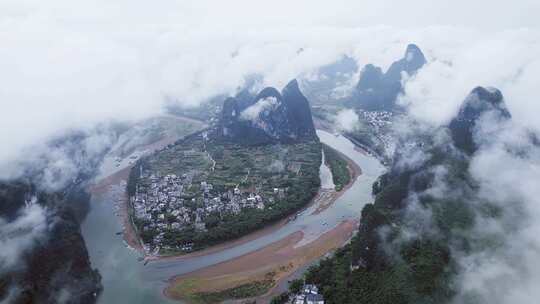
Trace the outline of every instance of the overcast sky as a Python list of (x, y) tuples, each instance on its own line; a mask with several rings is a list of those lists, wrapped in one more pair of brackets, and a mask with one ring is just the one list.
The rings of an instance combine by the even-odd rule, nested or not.
[[(1, 0), (0, 5), (0, 139), (3, 147), (0, 151), (0, 164), (18, 157), (22, 148), (34, 144), (66, 128), (89, 127), (96, 123), (112, 119), (136, 119), (159, 113), (165, 98), (186, 104), (196, 104), (215, 94), (231, 92), (242, 83), (245, 75), (256, 73), (264, 75), (266, 84), (280, 86), (301, 74), (333, 61), (344, 53), (351, 55), (361, 64), (372, 62), (385, 67), (401, 56), (406, 45), (412, 41), (423, 49), (431, 63), (416, 79), (407, 84), (407, 95), (402, 102), (411, 104), (414, 114), (438, 124), (448, 119), (466, 93), (478, 84), (499, 86), (507, 96), (516, 100), (509, 106), (516, 108), (515, 112), (524, 117), (532, 116), (526, 105), (533, 101), (532, 91), (540, 68), (536, 55), (540, 54), (538, 33), (540, 1), (525, 0), (513, 1), (436, 1), (424, 0), (402, 1), (282, 1), (162, 1), (114, 0), (77, 1)], [(298, 48), (306, 50), (299, 55)]]

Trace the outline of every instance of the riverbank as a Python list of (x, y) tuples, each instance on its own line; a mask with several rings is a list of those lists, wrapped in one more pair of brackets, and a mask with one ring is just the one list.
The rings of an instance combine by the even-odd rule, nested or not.
[[(166, 260), (177, 260), (179, 261), (213, 254), (242, 245), (271, 234), (282, 228), (291, 220), (289, 216), (271, 225), (265, 227), (232, 241), (217, 245), (198, 251), (190, 253), (177, 255), (158, 255), (150, 254), (144, 250), (139, 236), (130, 218), (127, 193), (124, 187), (119, 187), (121, 184), (126, 182), (129, 174), (129, 167), (102, 181), (102, 182), (91, 189), (96, 194), (105, 194), (100, 191), (115, 191), (115, 196), (119, 205), (119, 213), (124, 229), (123, 228), (124, 239), (129, 246), (138, 251), (145, 256), (145, 260), (149, 261)], [(347, 191), (361, 173), (360, 167), (351, 166), (351, 175), (355, 177), (351, 179), (351, 183), (338, 192), (321, 190), (316, 195), (309, 204), (297, 212), (299, 213), (303, 212), (315, 205), (317, 210), (312, 214), (317, 214), (329, 208), (341, 195)], [(350, 158), (350, 162), (354, 163)]]
[(101, 180), (97, 183), (89, 187), (89, 192), (97, 198), (109, 196), (115, 204), (117, 208), (118, 215), (122, 224), (122, 232), (123, 238), (127, 245), (142, 254), (147, 255), (142, 245), (141, 241), (129, 215), (128, 197), (127, 196), (126, 186), (131, 166), (129, 166)]
[[(361, 168), (351, 159), (344, 154), (338, 151), (335, 151), (345, 160), (346, 160), (351, 177), (350, 182), (339, 191), (320, 189), (316, 196), (312, 200), (312, 201), (297, 213), (301, 213), (313, 206), (317, 208), (310, 214), (316, 215), (326, 210), (351, 187), (362, 173)], [(288, 223), (290, 219), (286, 218), (276, 223), (256, 231), (240, 238), (224, 244), (216, 245), (206, 249), (192, 253), (178, 256), (170, 256), (150, 257), (150, 259), (176, 259), (181, 260), (216, 253), (231, 248), (242, 245), (272, 233), (278, 230)]]
[[(291, 220), (291, 215), (273, 224), (269, 225), (237, 239), (221, 244), (215, 245), (205, 249), (187, 254), (173, 255), (148, 255), (144, 258), (151, 261), (158, 260), (186, 260), (192, 258), (218, 253), (225, 250), (246, 244), (252, 241), (263, 237), (273, 233), (280, 229)], [(352, 186), (358, 177), (362, 173), (361, 169), (354, 161), (338, 151), (336, 151), (348, 164), (349, 172), (351, 176), (350, 182), (339, 191), (320, 189), (314, 198), (305, 206), (300, 210), (296, 212), (298, 214), (303, 212), (313, 206), (316, 208), (312, 215), (319, 214), (328, 208)], [(138, 244), (129, 244), (134, 247)], [(132, 230), (130, 233), (134, 233)]]
[[(268, 279), (272, 279), (272, 286), (262, 295), (251, 299), (265, 302), (274, 295), (274, 288), (279, 285), (298, 269), (307, 263), (320, 258), (326, 254), (340, 247), (348, 241), (353, 234), (357, 226), (357, 221), (348, 220), (343, 222), (310, 243), (304, 245), (300, 244), (304, 237), (304, 233), (300, 231), (295, 232), (284, 238), (260, 249), (239, 257), (220, 263), (183, 275), (171, 279), (169, 286), (165, 289), (164, 294), (172, 299), (181, 300), (197, 303), (213, 303), (211, 294), (218, 293), (254, 282), (263, 282)], [(250, 300), (249, 298), (241, 301)]]

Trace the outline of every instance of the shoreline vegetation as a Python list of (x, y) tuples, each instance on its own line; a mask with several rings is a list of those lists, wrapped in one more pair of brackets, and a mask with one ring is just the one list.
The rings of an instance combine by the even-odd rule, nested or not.
[(333, 149), (336, 153), (338, 158), (346, 163), (346, 168), (349, 176), (347, 184), (341, 187), (339, 191), (336, 189), (329, 191), (330, 198), (328, 200), (320, 202), (317, 208), (313, 213), (313, 215), (319, 214), (328, 208), (352, 186), (356, 181), (359, 176), (362, 175), (362, 169), (351, 159), (344, 154), (334, 149)]
[(351, 171), (349, 167), (349, 163), (344, 155), (327, 145), (323, 143), (322, 146), (324, 152), (326, 165), (329, 167), (332, 173), (333, 182), (335, 186), (335, 190), (339, 191), (348, 184), (350, 183), (351, 179)]

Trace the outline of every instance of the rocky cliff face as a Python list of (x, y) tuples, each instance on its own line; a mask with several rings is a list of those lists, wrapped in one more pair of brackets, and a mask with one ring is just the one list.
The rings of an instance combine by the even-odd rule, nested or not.
[(418, 70), (424, 66), (426, 60), (424, 55), (417, 45), (409, 44), (406, 50), (403, 58), (393, 63), (387, 71), (383, 74), (382, 69), (371, 64), (366, 65), (362, 70), (359, 81), (357, 85), (356, 90), (353, 94), (353, 101), (354, 105), (366, 110), (387, 111), (391, 111), (395, 109), (395, 102), (398, 95), (402, 90), (401, 81), (404, 73), (410, 75), (414, 75)]
[(316, 140), (317, 136), (314, 127), (309, 102), (300, 90), (296, 80), (292, 80), (281, 92), (271, 87), (265, 88), (254, 97), (243, 93), (225, 100), (217, 132), (218, 136), (224, 139), (244, 144), (286, 143)]

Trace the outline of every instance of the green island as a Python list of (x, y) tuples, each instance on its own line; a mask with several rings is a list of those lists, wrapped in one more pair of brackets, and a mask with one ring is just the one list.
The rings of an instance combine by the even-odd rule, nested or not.
[(348, 163), (339, 153), (339, 152), (333, 149), (326, 144), (322, 144), (323, 149), (325, 158), (326, 165), (330, 168), (332, 174), (333, 182), (335, 186), (335, 190), (338, 191), (342, 190), (351, 180), (351, 173), (348, 167)]
[(213, 292), (201, 292), (195, 291), (198, 284), (200, 284), (197, 279), (192, 279), (182, 284), (175, 292), (185, 295), (183, 299), (195, 304), (210, 304), (221, 303), (226, 300), (236, 299), (237, 300), (246, 299), (259, 296), (267, 292), (275, 285), (275, 278), (274, 280), (275, 273), (271, 272), (266, 274), (264, 279), (247, 283), (225, 290)]
[(193, 134), (154, 154), (139, 160), (131, 170), (128, 185), (128, 193), (130, 197), (131, 216), (147, 251), (158, 252), (162, 255), (185, 253), (197, 250), (245, 235), (292, 214), (308, 204), (316, 194), (320, 185), (319, 170), (321, 163), (321, 143), (317, 140), (287, 144), (243, 145), (210, 136), (204, 131)]

